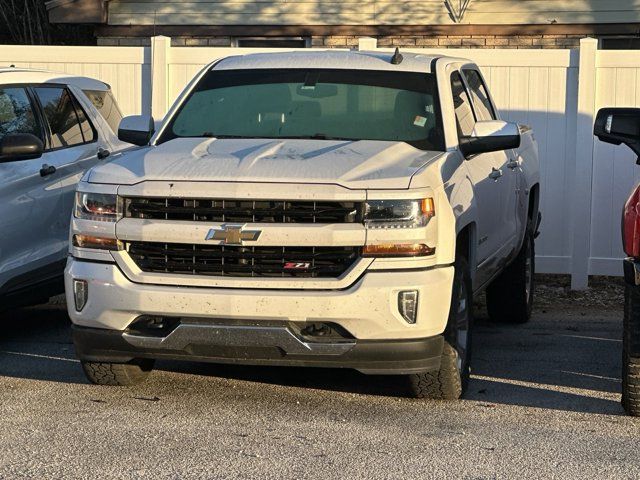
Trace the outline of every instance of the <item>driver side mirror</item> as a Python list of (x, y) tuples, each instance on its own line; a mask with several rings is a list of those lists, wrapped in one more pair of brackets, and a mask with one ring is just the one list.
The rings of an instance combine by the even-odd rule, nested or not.
[(5, 135), (0, 142), (0, 163), (23, 160), (36, 159), (42, 156), (44, 149), (44, 145), (41, 139), (30, 133), (13, 133)]
[(519, 148), (521, 140), (519, 125), (512, 123), (497, 120), (476, 122), (472, 135), (459, 138), (460, 149), (464, 156), (467, 157), (478, 154)]
[(594, 135), (604, 142), (616, 145), (625, 144), (633, 150), (636, 154), (640, 156), (640, 108), (603, 108), (598, 112), (595, 123), (594, 130)]
[(119, 124), (118, 133), (119, 140), (139, 146), (143, 146), (148, 144), (155, 130), (155, 126), (153, 118), (148, 115), (131, 115), (123, 118)]

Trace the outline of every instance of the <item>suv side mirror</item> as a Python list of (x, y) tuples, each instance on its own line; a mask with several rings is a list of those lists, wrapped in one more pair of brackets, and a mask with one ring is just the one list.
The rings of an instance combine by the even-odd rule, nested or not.
[(153, 118), (148, 115), (131, 115), (123, 118), (119, 124), (118, 135), (119, 140), (139, 146), (143, 146), (148, 144), (155, 130), (155, 126)]
[(44, 145), (41, 139), (30, 133), (12, 133), (5, 136), (0, 141), (0, 162), (7, 162), (23, 160), (36, 159), (42, 156), (44, 149)]
[(640, 156), (640, 108), (603, 108), (597, 113), (594, 129), (594, 135), (598, 137), (602, 142), (618, 145), (623, 143), (633, 150), (636, 154)]
[(497, 120), (476, 122), (472, 135), (460, 138), (460, 149), (465, 157), (477, 154), (519, 148), (521, 140), (519, 125), (512, 123)]

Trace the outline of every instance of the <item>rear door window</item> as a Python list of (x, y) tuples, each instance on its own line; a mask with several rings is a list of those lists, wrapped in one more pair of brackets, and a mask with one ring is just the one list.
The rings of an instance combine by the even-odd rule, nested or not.
[(34, 89), (43, 109), (44, 114), (50, 129), (50, 149), (65, 148), (94, 141), (96, 136), (95, 130), (82, 109), (70, 92), (65, 87), (36, 87)]
[(18, 133), (29, 133), (41, 138), (42, 134), (40, 126), (34, 113), (34, 109), (25, 88), (18, 87), (0, 88), (0, 140), (9, 134)]
[(113, 95), (110, 90), (105, 91), (93, 90), (83, 90), (85, 94), (108, 124), (113, 132), (117, 134), (120, 122), (122, 120), (123, 116)]

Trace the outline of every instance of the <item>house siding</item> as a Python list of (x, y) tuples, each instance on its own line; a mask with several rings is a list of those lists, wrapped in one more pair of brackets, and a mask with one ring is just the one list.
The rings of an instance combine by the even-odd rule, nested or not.
[(170, 36), (174, 46), (232, 46), (234, 38), (251, 37), (305, 37), (312, 46), (344, 48), (357, 45), (359, 36), (377, 37), (379, 46), (459, 48), (531, 48), (535, 49), (576, 48), (581, 37), (609, 35), (637, 35), (640, 30), (640, 0), (471, 0), (461, 23), (454, 22), (443, 0), (391, 0), (333, 1), (252, 0), (149, 1), (111, 0), (108, 4), (107, 24), (97, 29), (98, 44), (103, 45), (146, 45), (149, 36), (160, 34)]
[[(401, 0), (397, 1), (379, 0), (345, 1), (264, 1), (230, 0), (181, 2), (177, 1), (145, 1), (113, 0), (108, 3), (108, 24), (113, 25), (372, 25), (450, 25), (455, 24), (448, 11), (443, 0)], [(619, 23), (640, 22), (640, 0), (471, 0), (462, 21), (463, 24), (484, 25)]]

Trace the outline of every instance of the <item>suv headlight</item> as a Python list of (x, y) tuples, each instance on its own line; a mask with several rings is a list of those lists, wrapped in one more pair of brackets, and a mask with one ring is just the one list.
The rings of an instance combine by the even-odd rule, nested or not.
[(122, 217), (122, 203), (118, 196), (114, 194), (93, 193), (85, 192), (76, 192), (74, 212), (75, 218), (87, 220), (107, 222), (114, 222), (118, 220)]
[(364, 219), (366, 227), (370, 229), (394, 229), (417, 228), (426, 226), (429, 220), (435, 216), (435, 210), (433, 198), (425, 198), (427, 199), (409, 200), (374, 200), (366, 202)]

